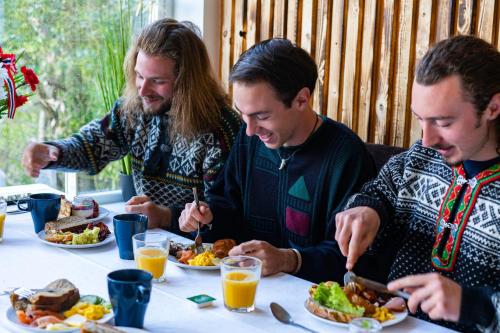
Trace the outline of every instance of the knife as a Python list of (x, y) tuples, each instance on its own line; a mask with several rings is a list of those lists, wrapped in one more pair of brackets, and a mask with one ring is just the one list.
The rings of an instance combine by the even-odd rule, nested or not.
[(347, 271), (344, 276), (344, 285), (346, 285), (350, 282), (355, 282), (377, 292), (401, 297), (408, 301), (410, 294), (401, 290), (392, 291), (388, 290), (386, 285), (378, 282), (361, 277), (355, 275), (352, 271)]

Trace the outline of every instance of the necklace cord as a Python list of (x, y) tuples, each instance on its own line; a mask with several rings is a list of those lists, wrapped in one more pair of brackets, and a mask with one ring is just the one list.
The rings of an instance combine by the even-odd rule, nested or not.
[[(281, 170), (286, 167), (286, 163), (303, 147), (301, 146), (293, 152), (287, 157), (286, 158), (282, 158), (280, 154), (278, 148), (276, 151), (281, 161), (278, 169)], [(316, 117), (314, 125), (311, 131), (308, 136), (304, 142), (304, 143), (308, 141), (315, 131), (316, 127), (318, 123), (319, 117), (317, 114)]]

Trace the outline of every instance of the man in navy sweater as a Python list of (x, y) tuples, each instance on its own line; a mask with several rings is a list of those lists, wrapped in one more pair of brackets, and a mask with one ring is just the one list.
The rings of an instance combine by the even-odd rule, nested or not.
[[(235, 238), (240, 244), (231, 250), (230, 255), (250, 255), (263, 260), (262, 272), (265, 276), (285, 271), (313, 281), (320, 281), (328, 279), (340, 280), (345, 270), (345, 261), (333, 239), (334, 216), (346, 202), (347, 198), (376, 173), (373, 162), (361, 140), (346, 126), (318, 114), (311, 108), (311, 99), (318, 75), (316, 64), (306, 52), (285, 39), (270, 39), (254, 46), (243, 54), (232, 70), (230, 80), (233, 84), (234, 106), (245, 122), (234, 144), (224, 170), (219, 177), (199, 209), (192, 203), (187, 204), (179, 219), (179, 227), (182, 231), (191, 232), (197, 229), (198, 223), (206, 225), (212, 223), (213, 229), (205, 235), (203, 239), (229, 237)], [(333, 271), (327, 268), (333, 266), (337, 268)]]

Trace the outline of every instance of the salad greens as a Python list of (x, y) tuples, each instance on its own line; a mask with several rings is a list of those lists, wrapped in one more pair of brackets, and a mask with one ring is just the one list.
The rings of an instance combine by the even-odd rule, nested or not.
[(330, 284), (320, 283), (315, 292), (313, 299), (322, 305), (334, 310), (348, 314), (358, 316), (362, 316), (364, 313), (364, 308), (359, 306), (355, 306), (351, 304), (349, 300), (338, 283), (334, 282)]

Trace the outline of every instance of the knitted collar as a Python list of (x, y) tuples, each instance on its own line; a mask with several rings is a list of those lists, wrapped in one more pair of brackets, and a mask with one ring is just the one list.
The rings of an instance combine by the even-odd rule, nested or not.
[(464, 168), (462, 164), (453, 167), (453, 178), (451, 183), (442, 202), (436, 223), (436, 237), (432, 252), (431, 259), (432, 264), (437, 270), (448, 271), (452, 271), (459, 253), (460, 246), (462, 235), (466, 227), (467, 222), (475, 204), (482, 187), (489, 183), (500, 179), (500, 163), (497, 163), (479, 173), (473, 178), (467, 179)]

